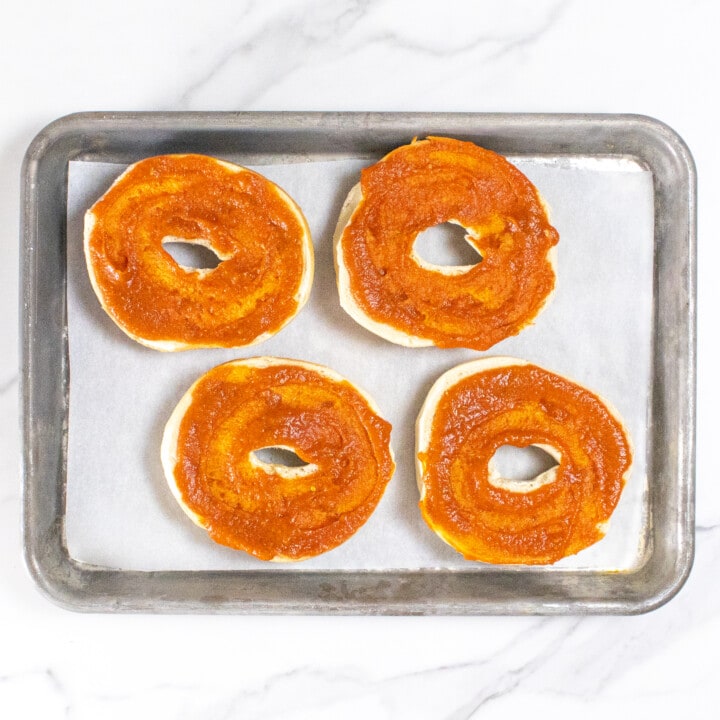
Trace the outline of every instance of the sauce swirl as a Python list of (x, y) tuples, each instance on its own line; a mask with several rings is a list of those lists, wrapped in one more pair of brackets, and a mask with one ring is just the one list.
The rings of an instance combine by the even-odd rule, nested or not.
[[(372, 402), (353, 385), (325, 367), (299, 361), (265, 357), (233, 361), (210, 370), (194, 384), (177, 407), (166, 427), (162, 450), (163, 467), (170, 486), (184, 510), (220, 544), (245, 551), (263, 560), (300, 560), (323, 553), (343, 543), (365, 523), (380, 500), (395, 468), (390, 445), (390, 424), (380, 417)], [(259, 462), (253, 451), (268, 447), (283, 447), (293, 451), (308, 464), (299, 468)]]
[[(586, 548), (604, 537), (604, 526), (617, 506), (633, 457), (629, 437), (618, 415), (593, 392), (559, 375), (513, 358), (489, 358), (464, 364), (439, 379), (431, 391), (418, 420), (418, 480), (421, 490), (420, 509), (429, 527), (468, 559), (494, 563), (548, 564)], [(493, 475), (491, 459), (498, 448), (508, 444), (520, 447), (536, 445), (553, 449), (560, 462), (549, 478), (525, 491), (510, 490)]]
[[(150, 157), (129, 167), (85, 216), (85, 254), (91, 281), (102, 306), (123, 331), (137, 341), (160, 350), (176, 350), (197, 347), (233, 347), (254, 344), (275, 333), (290, 321), (308, 299), (313, 273), (313, 251), (308, 226), (299, 208), (278, 186), (253, 171), (205, 156), (188, 154)], [(199, 243), (211, 249), (222, 260), (215, 269), (193, 269), (180, 266), (162, 246), (167, 240)]]
[[(485, 349), (520, 330), (536, 318), (555, 286), (552, 252), (559, 236), (548, 220), (546, 210), (536, 188), (519, 170), (501, 156), (472, 143), (447, 138), (431, 137), (394, 150), (373, 166), (362, 170), (359, 201), (346, 225), (338, 228), (335, 250), (341, 301), (346, 310), (370, 330), (398, 344)], [(478, 264), (462, 269), (433, 266), (419, 260), (412, 249), (419, 232), (449, 221), (467, 229), (467, 238), (483, 259)]]

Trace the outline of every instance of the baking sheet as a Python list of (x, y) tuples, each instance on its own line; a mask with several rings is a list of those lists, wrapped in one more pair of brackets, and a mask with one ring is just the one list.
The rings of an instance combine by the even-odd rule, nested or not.
[[(68, 190), (67, 274), (70, 387), (66, 522), (67, 545), (72, 558), (105, 567), (141, 570), (269, 569), (275, 572), (311, 569), (482, 569), (482, 564), (466, 562), (426, 527), (417, 508), (418, 497), (414, 474), (414, 419), (430, 386), (441, 373), (460, 362), (485, 355), (516, 355), (568, 376), (608, 398), (621, 412), (631, 432), (635, 448), (634, 470), (602, 542), (549, 568), (574, 568), (600, 571), (631, 570), (642, 563), (648, 524), (646, 450), (650, 385), (653, 251), (653, 194), (651, 174), (631, 161), (621, 159), (524, 157), (512, 159), (536, 184), (552, 209), (552, 219), (560, 234), (557, 292), (534, 326), (482, 353), (467, 350), (407, 349), (382, 341), (355, 324), (340, 308), (335, 287), (331, 239), (342, 202), (367, 159), (255, 167), (284, 188), (302, 206), (312, 230), (316, 252), (316, 271), (311, 300), (297, 318), (271, 340), (249, 349), (192, 351), (174, 354), (159, 354), (130, 341), (104, 313), (91, 289), (82, 254), (82, 215), (125, 166), (91, 162), (70, 162)], [(372, 394), (393, 426), (392, 441), (398, 469), (372, 518), (344, 545), (320, 557), (293, 565), (269, 565), (215, 544), (180, 511), (165, 484), (159, 457), (160, 438), (169, 413), (190, 384), (207, 369), (226, 360), (260, 354), (293, 357), (327, 364)]]

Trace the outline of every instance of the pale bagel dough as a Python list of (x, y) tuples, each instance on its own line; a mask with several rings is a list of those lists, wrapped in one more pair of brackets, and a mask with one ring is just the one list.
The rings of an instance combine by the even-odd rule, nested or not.
[(405, 333), (389, 325), (375, 321), (359, 306), (352, 295), (347, 267), (344, 260), (342, 246), (342, 237), (345, 229), (350, 222), (354, 213), (362, 199), (361, 184), (357, 183), (351, 190), (344, 203), (340, 214), (333, 239), (334, 255), (337, 283), (341, 307), (359, 324), (371, 332), (393, 343), (410, 347), (421, 347), (434, 345), (431, 340), (418, 337)]

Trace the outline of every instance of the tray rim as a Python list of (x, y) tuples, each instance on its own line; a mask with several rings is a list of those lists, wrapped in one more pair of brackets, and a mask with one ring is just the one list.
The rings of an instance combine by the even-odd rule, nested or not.
[[(677, 133), (660, 121), (643, 115), (474, 113), (212, 112), (89, 112), (60, 117), (41, 130), (27, 149), (22, 168), (20, 254), (22, 458), (25, 562), (41, 593), (65, 608), (84, 611), (375, 614), (635, 614), (661, 607), (681, 589), (691, 570), (694, 554), (696, 294), (696, 172), (690, 151)], [(428, 128), (447, 128), (448, 134), (504, 133), (511, 144), (528, 135), (555, 140), (558, 155), (630, 156), (652, 170), (656, 191), (673, 171), (681, 175), (681, 220), (655, 202), (655, 244), (673, 230), (681, 264), (678, 327), (668, 328), (672, 362), (653, 349), (653, 373), (676, 382), (679, 422), (676, 435), (677, 475), (668, 506), (650, 508), (670, 512), (677, 523), (678, 541), (669, 576), (660, 578), (647, 570), (657, 552), (653, 548), (648, 561), (634, 572), (614, 574), (555, 569), (549, 576), (542, 568), (501, 566), (469, 571), (301, 571), (279, 575), (267, 570), (129, 572), (91, 566), (72, 559), (65, 546), (63, 526), (67, 436), (67, 399), (69, 377), (64, 266), (60, 268), (63, 292), (46, 298), (37, 283), (40, 240), (52, 234), (62, 247), (58, 251), (64, 259), (65, 217), (53, 225), (42, 213), (42, 203), (63, 207), (68, 167), (78, 142), (101, 140), (90, 152), (103, 152), (102, 139), (150, 128), (171, 143), (191, 148), (198, 133), (293, 135), (344, 133), (363, 148), (370, 128), (377, 139), (402, 133), (429, 134)], [(36, 411), (43, 392), (52, 392), (52, 379), (60, 381), (53, 391), (65, 413), (60, 427), (44, 424)], [(39, 335), (38, 316), (47, 311), (46, 299), (55, 318), (62, 318), (61, 345), (53, 348), (50, 334)], [(537, 595), (544, 578), (554, 581), (566, 577), (578, 593), (567, 597)], [(496, 598), (471, 597), (458, 577), (481, 577), (497, 594)], [(603, 598), (588, 596), (583, 577), (601, 576), (616, 586)], [(459, 591), (458, 599), (433, 600), (431, 582), (438, 575)], [(603, 152), (578, 152), (555, 136), (560, 128), (569, 136), (579, 136)], [(655, 418), (668, 422), (664, 385), (659, 400), (653, 395), (651, 428), (655, 431)], [(536, 591), (523, 597), (505, 586), (521, 574)], [(655, 305), (664, 269), (656, 267), (654, 295), (655, 329), (665, 331)], [(623, 580), (635, 575), (642, 589), (632, 597), (623, 594)], [(53, 168), (55, 184), (40, 182), (44, 165)], [(625, 132), (624, 144), (613, 141), (613, 134)], [(39, 371), (54, 369), (59, 373), (51, 378)], [(316, 584), (306, 587), (308, 577)]]

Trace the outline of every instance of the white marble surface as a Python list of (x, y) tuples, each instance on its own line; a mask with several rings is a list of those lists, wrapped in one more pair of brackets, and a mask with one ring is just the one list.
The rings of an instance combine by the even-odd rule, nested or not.
[[(714, 365), (720, 285), (712, 279), (719, 260), (712, 219), (720, 186), (720, 147), (713, 99), (720, 66), (716, 36), (720, 9), (714, 1), (655, 2), (544, 0), (521, 2), (393, 2), (389, 0), (282, 0), (83, 3), (28, 0), (5, 7), (0, 59), (3, 99), (0, 115), (0, 338), (0, 716), (18, 718), (381, 718), (497, 718), (522, 712), (556, 718), (625, 716), (710, 717), (716, 712), (716, 667), (720, 659), (720, 605), (716, 597), (720, 531), (720, 467), (713, 447), (719, 386)], [(699, 359), (696, 563), (686, 587), (666, 606), (646, 616), (622, 618), (392, 618), (84, 616), (57, 609), (38, 594), (23, 567), (20, 528), (19, 437), (17, 427), (17, 296), (19, 167), (26, 145), (46, 122), (71, 111), (115, 109), (248, 109), (539, 111), (637, 112), (662, 118), (685, 138), (696, 157), (699, 179)]]

